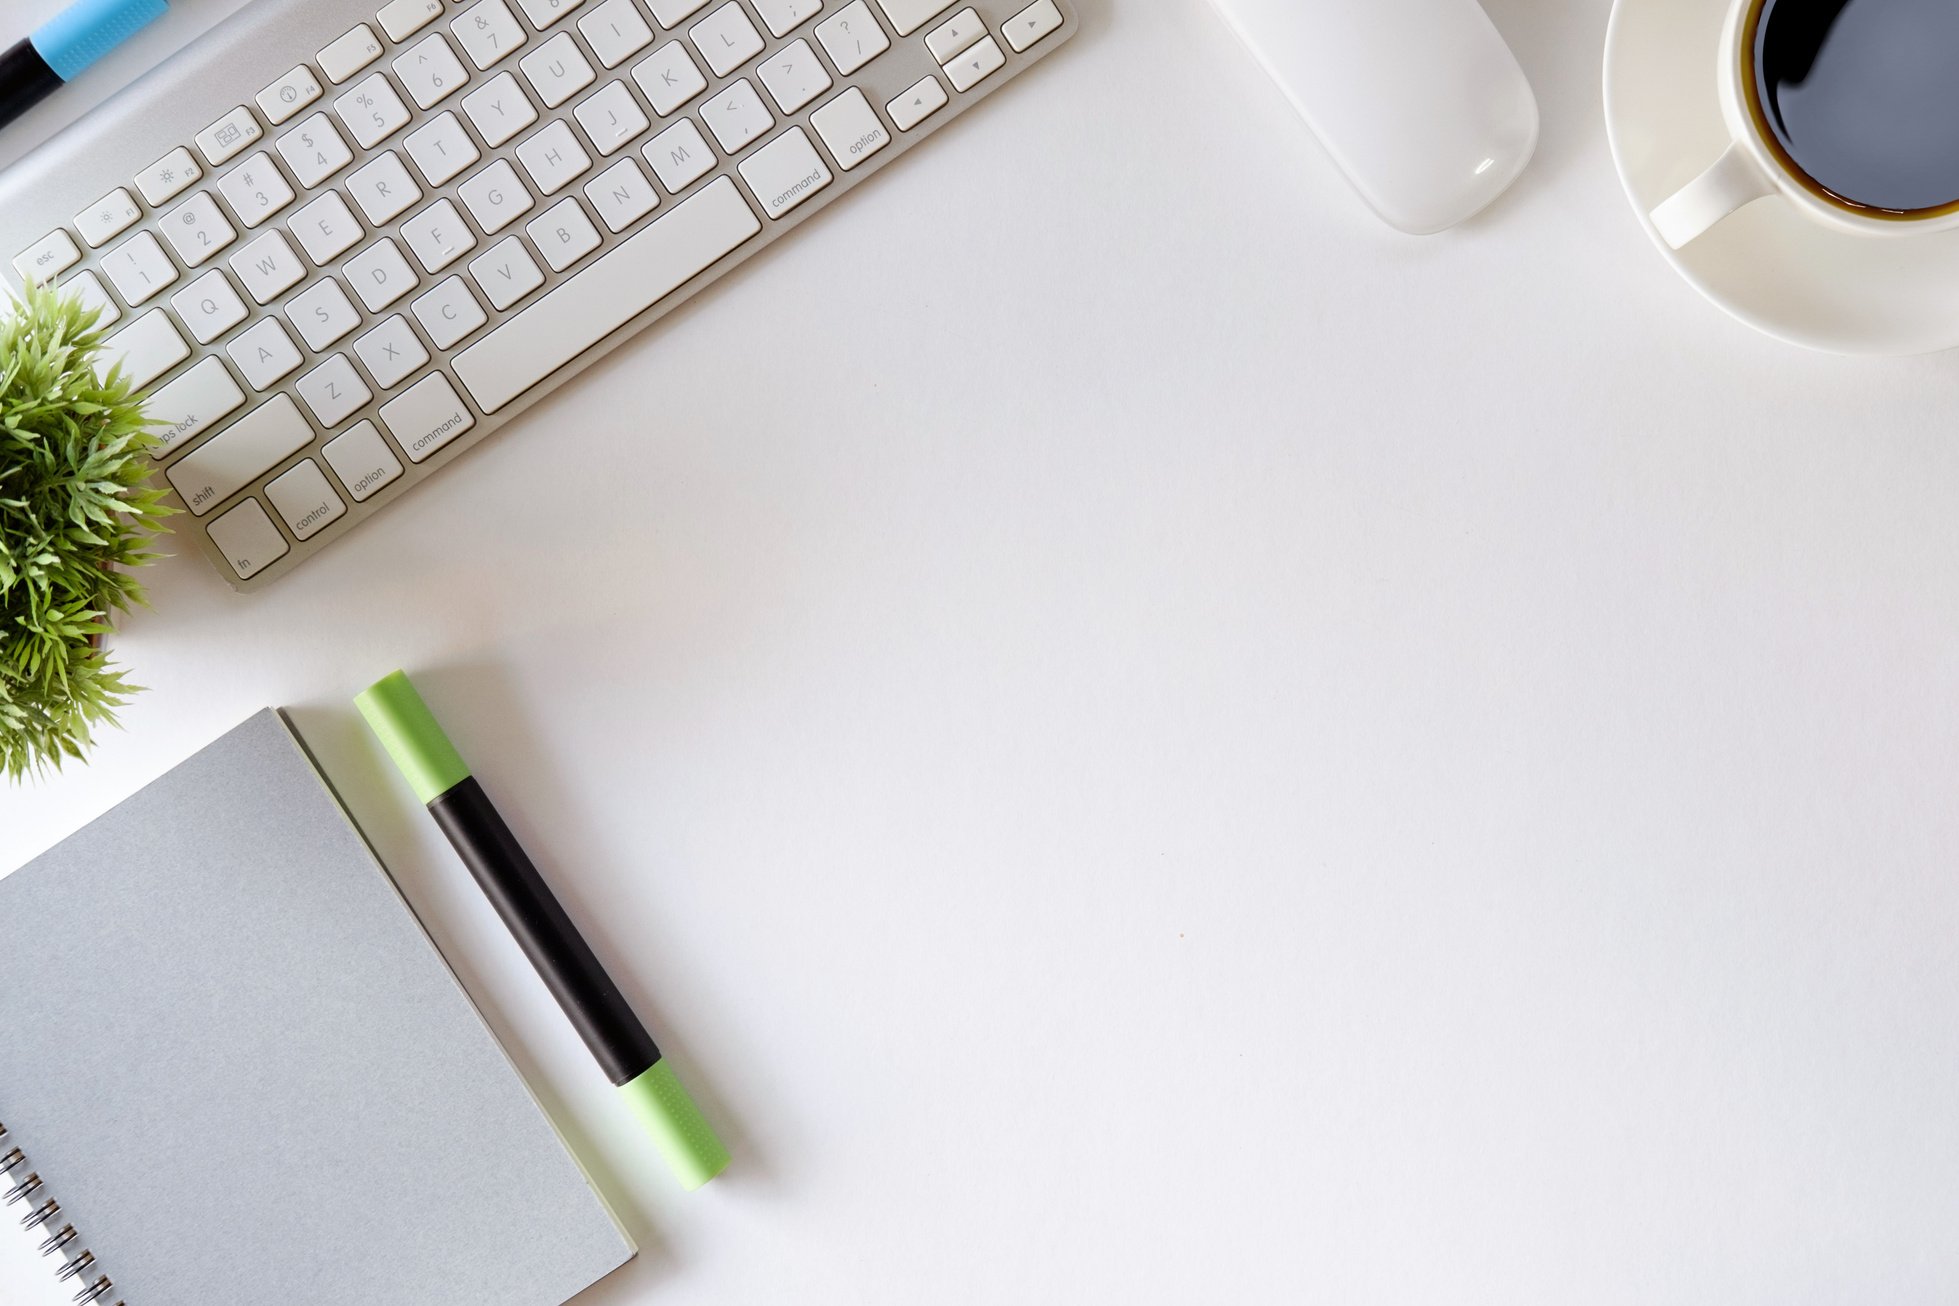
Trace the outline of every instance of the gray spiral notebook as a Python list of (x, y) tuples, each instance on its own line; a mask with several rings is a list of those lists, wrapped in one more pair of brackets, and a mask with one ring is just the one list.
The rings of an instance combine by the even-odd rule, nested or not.
[(67, 1299), (133, 1306), (219, 1306), (245, 1302), (441, 1306), (559, 1306), (634, 1255), (627, 1239), (280, 714), (261, 712), (0, 884), (0, 1192), (46, 1246), (50, 1273), (68, 1269)]

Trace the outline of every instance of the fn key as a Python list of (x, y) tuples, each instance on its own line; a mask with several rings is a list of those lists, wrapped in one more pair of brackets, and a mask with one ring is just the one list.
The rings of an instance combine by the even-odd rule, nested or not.
[(249, 579), (289, 551), (289, 545), (256, 498), (248, 498), (209, 524), (209, 534), (241, 581)]

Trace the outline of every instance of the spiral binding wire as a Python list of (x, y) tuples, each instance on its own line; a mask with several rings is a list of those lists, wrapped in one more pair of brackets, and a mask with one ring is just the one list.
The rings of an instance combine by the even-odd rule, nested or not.
[(27, 1167), (27, 1159), (20, 1147), (10, 1144), (6, 1126), (0, 1123), (0, 1203), (11, 1207), (25, 1201), (31, 1204), (20, 1222), (27, 1230), (49, 1229), (38, 1247), (43, 1255), (62, 1253), (62, 1262), (56, 1273), (58, 1282), (77, 1281), (82, 1285), (72, 1300), (80, 1306), (95, 1302), (102, 1306), (125, 1306), (119, 1298), (112, 1302), (107, 1299), (114, 1289), (110, 1278), (102, 1274), (91, 1251), (80, 1245), (76, 1228), (63, 1218), (59, 1202), (44, 1193), (41, 1177)]

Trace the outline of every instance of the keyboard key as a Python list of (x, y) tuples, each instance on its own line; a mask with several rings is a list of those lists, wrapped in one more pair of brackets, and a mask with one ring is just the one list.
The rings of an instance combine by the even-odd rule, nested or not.
[(442, 0), (391, 0), (379, 11), (378, 20), (389, 39), (398, 44), (442, 15)]
[(669, 116), (706, 89), (707, 82), (680, 41), (673, 41), (663, 46), (632, 70), (632, 75), (656, 112), (663, 117)]
[(203, 173), (188, 149), (179, 146), (139, 174), (136, 180), (138, 188), (147, 202), (153, 207), (162, 205), (202, 178)]
[(122, 330), (106, 338), (96, 365), (98, 374), (105, 376), (118, 365), (129, 385), (134, 388), (144, 387), (189, 356), (191, 350), (165, 311), (154, 309), (135, 320)]
[(757, 10), (772, 34), (779, 38), (785, 36), (797, 26), (812, 17), (823, 8), (822, 0), (754, 0)]
[(312, 442), (314, 432), (288, 395), (275, 396), (183, 457), (167, 470), (166, 477), (195, 516), (206, 515), (266, 471)]
[(636, 162), (629, 158), (617, 163), (584, 188), (586, 196), (609, 231), (616, 233), (632, 225), (658, 205), (657, 193)]
[(526, 233), (553, 271), (561, 272), (597, 248), (602, 242), (601, 236), (575, 199), (567, 197), (526, 226)]
[(346, 33), (317, 54), (317, 61), (330, 82), (336, 85), (342, 84), (380, 57), (383, 51), (383, 45), (370, 28), (363, 24)]
[(422, 191), (415, 183), (397, 154), (391, 151), (376, 158), (349, 176), (347, 189), (373, 226), (380, 226), (390, 221), (422, 198)]
[(247, 229), (255, 228), (290, 204), (294, 197), (294, 192), (267, 153), (262, 151), (253, 155), (219, 181), (218, 188)]
[(729, 0), (689, 30), (690, 38), (717, 77), (725, 76), (762, 51), (764, 42), (737, 0)]
[(398, 314), (389, 318), (355, 342), (355, 352), (376, 384), (385, 390), (393, 388), (427, 363), (431, 358), (405, 317)]
[(218, 358), (205, 358), (175, 380), (150, 394), (144, 409), (154, 423), (159, 442), (151, 457), (160, 461), (181, 448), (245, 403), (245, 395)]
[(271, 231), (260, 236), (231, 258), (230, 263), (233, 271), (245, 284), (247, 291), (257, 304), (267, 304), (304, 278), (306, 268), (281, 232)]
[(733, 182), (724, 176), (617, 246), (453, 359), (456, 374), (484, 412), (495, 412), (758, 234), (762, 226)]
[(521, 240), (512, 235), (469, 264), (469, 272), (494, 309), (505, 310), (543, 284), (544, 275)]
[(438, 349), (448, 349), (487, 322), (487, 316), (461, 277), (452, 276), (412, 303), (412, 311)]
[(968, 7), (927, 34), (926, 44), (929, 51), (941, 65), (948, 63), (987, 33), (986, 27), (975, 9)]
[(546, 108), (555, 108), (592, 83), (596, 76), (570, 32), (558, 34), (520, 61), (520, 68)]
[(997, 43), (989, 35), (961, 55), (955, 63), (948, 66), (945, 71), (954, 88), (961, 92), (967, 91), (1004, 66), (1005, 58)]
[(363, 149), (371, 148), (407, 124), (412, 116), (384, 73), (376, 72), (334, 101), (335, 110)]
[(1017, 52), (1024, 51), (1061, 28), (1064, 18), (1052, 0), (1036, 0), (1036, 2), (1013, 16), (1003, 25), (1003, 32), (1012, 48)]
[(649, 0), (649, 6), (654, 16), (661, 25), (669, 29), (677, 27), (680, 22), (698, 12), (705, 7), (709, 0)]
[(240, 580), (249, 579), (289, 552), (290, 547), (256, 499), (248, 499), (210, 524), (208, 533)]
[(425, 378), (379, 409), (382, 423), (413, 462), (422, 462), (475, 425), (475, 419), (456, 394), (447, 376), (438, 372)]
[(142, 231), (103, 257), (101, 267), (125, 302), (132, 308), (141, 305), (178, 280), (178, 269), (150, 231)]
[(25, 282), (48, 282), (80, 261), (82, 253), (66, 230), (57, 229), (20, 254), (14, 261), (14, 266)]
[(774, 126), (774, 119), (762, 102), (750, 81), (745, 78), (730, 86), (704, 104), (701, 115), (726, 153), (732, 156), (767, 133)]
[(281, 125), (323, 95), (323, 89), (309, 67), (303, 64), (290, 71), (278, 81), (259, 92), (255, 99), (260, 111), (270, 124)]
[(323, 429), (331, 429), (371, 400), (372, 393), (356, 371), (350, 359), (345, 354), (336, 354), (297, 381), (295, 388)]
[(889, 114), (900, 131), (910, 131), (949, 103), (946, 91), (936, 77), (929, 75), (886, 106)]
[(467, 55), (479, 70), (486, 70), (524, 44), (527, 38), (522, 28), (502, 0), (482, 0), (451, 23), (451, 28)]
[(353, 330), (361, 318), (338, 283), (329, 276), (291, 299), (285, 306), (286, 314), (311, 350), (321, 352)]
[(310, 189), (317, 186), (352, 161), (353, 154), (326, 113), (316, 113), (277, 139), (276, 146), (302, 188)]
[(262, 138), (264, 130), (249, 109), (239, 106), (200, 133), (193, 142), (208, 164), (213, 167), (222, 165)]
[(654, 33), (631, 0), (606, 0), (597, 9), (579, 20), (578, 27), (595, 55), (607, 69), (614, 68), (651, 42)]
[(624, 82), (613, 82), (576, 107), (574, 115), (602, 157), (616, 153), (648, 129), (650, 122)]
[(889, 39), (863, 0), (854, 0), (846, 8), (817, 26), (815, 33), (840, 74), (849, 76), (889, 49)]
[(676, 194), (714, 170), (716, 156), (690, 118), (683, 120), (658, 136), (642, 151), (669, 192)]
[(892, 138), (860, 89), (853, 87), (812, 114), (811, 123), (842, 170), (848, 172), (889, 144)]
[(303, 357), (277, 318), (265, 318), (253, 325), (225, 348), (253, 390), (265, 391), (299, 367)]
[(475, 247), (477, 242), (468, 224), (449, 199), (445, 198), (402, 223), (401, 234), (418, 261), (428, 273), (438, 272)]
[(541, 32), (581, 5), (585, 0), (519, 0), (520, 5), (531, 24)]
[(591, 159), (577, 139), (568, 123), (558, 119), (516, 148), (517, 156), (541, 194), (549, 196), (562, 189), (590, 169)]
[(265, 494), (298, 541), (308, 539), (345, 514), (346, 506), (329, 484), (325, 475), (314, 461), (307, 458), (266, 485)]
[(771, 56), (758, 67), (758, 74), (782, 113), (791, 116), (832, 87), (832, 81), (807, 41), (800, 39)]
[(771, 219), (779, 219), (831, 184), (833, 176), (802, 128), (798, 125), (762, 148), (741, 164), (739, 170)]
[(458, 193), (464, 204), (486, 235), (496, 233), (534, 207), (534, 199), (518, 178), (512, 165), (506, 160), (498, 160), (460, 185)]
[(75, 217), (75, 225), (85, 242), (92, 248), (100, 247), (135, 223), (141, 216), (141, 208), (127, 190), (119, 188), (97, 201)]
[(538, 119), (538, 113), (512, 75), (506, 72), (466, 96), (462, 106), (489, 148), (498, 148)]
[(95, 324), (97, 328), (104, 328), (121, 319), (122, 312), (94, 272), (84, 271), (64, 283), (64, 289), (77, 299), (84, 311), (96, 313)]
[(322, 455), (348, 493), (357, 501), (364, 501), (401, 475), (401, 464), (371, 421), (363, 420), (323, 446)]
[(338, 192), (328, 192), (298, 211), (290, 221), (290, 228), (315, 264), (325, 266), (358, 242), (363, 234), (363, 229)]
[(195, 268), (211, 259), (236, 240), (236, 231), (220, 210), (209, 192), (200, 192), (163, 218), (159, 227), (186, 266)]
[(370, 312), (379, 312), (412, 290), (420, 282), (393, 239), (385, 238), (351, 258), (345, 265), (345, 275)]
[(899, 36), (908, 36), (951, 6), (954, 0), (877, 0)]
[(200, 344), (209, 344), (246, 318), (248, 310), (222, 270), (214, 269), (191, 283), (172, 297), (171, 303), (185, 327)]
[(444, 112), (409, 135), (404, 142), (407, 152), (429, 186), (441, 186), (478, 160), (480, 153), (454, 112)]
[(431, 34), (406, 53), (394, 60), (392, 66), (401, 83), (419, 108), (426, 110), (462, 88), (468, 78), (468, 73), (441, 32)]

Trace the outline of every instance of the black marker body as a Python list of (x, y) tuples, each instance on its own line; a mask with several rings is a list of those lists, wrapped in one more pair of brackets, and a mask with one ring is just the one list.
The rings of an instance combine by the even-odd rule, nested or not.
[(428, 808), (612, 1082), (623, 1086), (659, 1062), (661, 1052), (472, 775), (428, 802)]
[(62, 80), (45, 61), (29, 40), (22, 40), (0, 55), (0, 127), (11, 122), (64, 84)]

